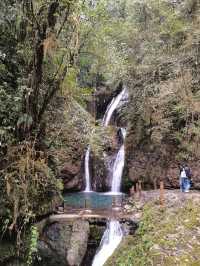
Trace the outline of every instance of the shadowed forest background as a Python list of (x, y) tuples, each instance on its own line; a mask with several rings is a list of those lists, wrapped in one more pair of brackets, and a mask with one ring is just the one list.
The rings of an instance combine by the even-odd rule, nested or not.
[(38, 234), (33, 225), (38, 219), (52, 212), (61, 200), (63, 190), (68, 192), (81, 191), (84, 186), (82, 164), (86, 146), (90, 145), (95, 166), (93, 166), (93, 186), (99, 191), (104, 191), (106, 187), (102, 180), (105, 174), (102, 160), (105, 150), (116, 149), (115, 134), (112, 125), (102, 129), (101, 120), (108, 104), (124, 85), (129, 89), (129, 102), (116, 116), (117, 121), (127, 126), (126, 153), (126, 161), (123, 179), (123, 191), (128, 192), (132, 185), (140, 179), (145, 189), (156, 188), (160, 180), (164, 181), (166, 187), (172, 189), (178, 188), (177, 169), (179, 163), (186, 162), (191, 166), (193, 173), (194, 189), (200, 189), (200, 172), (199, 168), (200, 144), (200, 6), (199, 0), (142, 0), (101, 0), (97, 1), (83, 0), (5, 0), (0, 2), (0, 206), (0, 225), (1, 239), (6, 242), (0, 246), (0, 264), (5, 265), (15, 265), (13, 261), (20, 258), (27, 265), (32, 265)]

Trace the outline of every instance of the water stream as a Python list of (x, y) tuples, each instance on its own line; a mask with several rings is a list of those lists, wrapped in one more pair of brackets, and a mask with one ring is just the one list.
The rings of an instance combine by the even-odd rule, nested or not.
[(113, 170), (112, 185), (111, 189), (111, 193), (118, 193), (120, 192), (121, 184), (121, 180), (123, 172), (124, 167), (125, 155), (125, 150), (124, 141), (126, 133), (126, 130), (123, 128), (121, 128), (121, 132), (123, 137), (123, 142), (118, 152), (114, 163)]
[(116, 97), (112, 99), (111, 103), (108, 105), (107, 109), (103, 118), (103, 126), (108, 126), (109, 123), (114, 112), (118, 106), (121, 100), (125, 97), (127, 93), (127, 89), (125, 87)]
[(84, 192), (89, 192), (93, 191), (91, 189), (90, 171), (89, 163), (90, 159), (90, 145), (87, 149), (85, 156), (84, 166), (85, 174), (85, 183), (86, 183)]
[[(113, 219), (108, 221), (106, 230), (103, 235), (99, 248), (95, 256), (93, 261), (92, 266), (102, 266), (113, 253), (114, 251), (120, 243), (123, 237), (123, 232), (119, 221)], [(124, 142), (126, 134), (126, 130), (123, 128), (121, 128), (122, 144), (116, 156), (112, 171), (112, 183), (111, 190), (108, 194), (118, 194), (120, 193), (122, 174), (123, 174), (125, 155), (125, 151)], [(124, 88), (120, 94), (112, 100), (106, 111), (103, 121), (103, 126), (107, 126), (109, 123), (113, 113), (118, 106), (120, 102), (126, 94), (126, 88)]]
[[(113, 98), (111, 102), (108, 106), (106, 110), (105, 114), (103, 118), (103, 126), (108, 126), (114, 112), (119, 105), (121, 100), (123, 100), (127, 95), (127, 90), (125, 86), (124, 88), (117, 96)], [(90, 169), (89, 165), (90, 159), (90, 146), (88, 146), (85, 156), (84, 166), (85, 178), (85, 188), (84, 192), (92, 192), (91, 186), (90, 173)], [(124, 151), (124, 149), (122, 146), (119, 152), (119, 156), (117, 156), (117, 160), (118, 158), (118, 157), (123, 155)], [(117, 163), (116, 163), (115, 167), (117, 172), (118, 169), (122, 169), (122, 164), (118, 167)], [(121, 129), (122, 133), (123, 136), (125, 129)], [(118, 186), (119, 188), (119, 185)]]
[(94, 258), (92, 265), (93, 266), (102, 266), (112, 254), (119, 244), (121, 242), (123, 235), (122, 229), (120, 224), (119, 221), (115, 220), (112, 220), (108, 222), (106, 230), (103, 235), (98, 252), (97, 253)]

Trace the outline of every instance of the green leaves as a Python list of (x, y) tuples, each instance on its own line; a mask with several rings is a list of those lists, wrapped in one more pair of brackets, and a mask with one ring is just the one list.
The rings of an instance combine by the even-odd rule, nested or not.
[(79, 66), (82, 73), (87, 74), (87, 79), (82, 79), (84, 82), (83, 87), (85, 84), (91, 84), (91, 86), (95, 86), (94, 80), (99, 76), (103, 77), (100, 82), (105, 82), (112, 84), (126, 75), (127, 71), (127, 63), (126, 61), (127, 57), (126, 50), (124, 46), (121, 42), (125, 33), (123, 30), (124, 23), (127, 21), (121, 19), (120, 14), (121, 8), (118, 2), (115, 6), (114, 2), (105, 1), (101, 0), (95, 5), (91, 7), (91, 4), (86, 4), (83, 10), (83, 17), (81, 27), (81, 46)]
[(33, 261), (33, 256), (37, 251), (37, 243), (39, 235), (37, 228), (38, 227), (32, 226), (31, 226), (30, 230), (29, 249), (27, 261), (27, 266), (31, 266)]

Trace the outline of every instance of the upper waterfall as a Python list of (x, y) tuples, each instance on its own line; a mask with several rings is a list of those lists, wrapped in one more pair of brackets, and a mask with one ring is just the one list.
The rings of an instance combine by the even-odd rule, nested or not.
[[(111, 102), (108, 106), (104, 116), (103, 119), (103, 126), (108, 126), (109, 123), (113, 114), (113, 113), (119, 105), (121, 100), (123, 100), (127, 95), (127, 89), (125, 86), (124, 88), (117, 96), (113, 98)], [(89, 165), (90, 159), (90, 146), (88, 146), (85, 156), (84, 165), (85, 184), (85, 188), (84, 192), (91, 192), (92, 190), (91, 186), (90, 169)], [(124, 150), (122, 147), (119, 151), (117, 158), (117, 160), (118, 160), (120, 165), (118, 165), (118, 162), (115, 163), (114, 169), (116, 169), (115, 177), (117, 174), (118, 169), (119, 170), (122, 172), (120, 169), (124, 168), (123, 167), (123, 164), (121, 159), (119, 158), (124, 157), (123, 152), (124, 154)], [(123, 136), (124, 134), (124, 129), (121, 129), (121, 132)], [(118, 189), (116, 190), (119, 191), (120, 185), (117, 185)], [(115, 180), (118, 178), (116, 176)], [(115, 184), (112, 185), (115, 187)], [(115, 190), (114, 188), (114, 192), (116, 192)], [(120, 172), (118, 173), (119, 175), (120, 173)]]
[(119, 104), (121, 100), (125, 97), (127, 93), (127, 89), (125, 87), (116, 97), (112, 99), (111, 103), (108, 105), (107, 109), (103, 118), (103, 126), (108, 126), (108, 125), (110, 121), (114, 111), (115, 111)]

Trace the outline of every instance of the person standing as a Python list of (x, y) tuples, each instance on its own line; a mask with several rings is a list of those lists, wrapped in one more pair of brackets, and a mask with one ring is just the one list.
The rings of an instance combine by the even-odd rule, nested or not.
[(184, 165), (185, 166), (181, 166), (180, 169), (180, 188), (181, 192), (189, 192), (190, 186), (190, 184), (191, 172), (189, 167)]
[(192, 181), (192, 175), (191, 170), (188, 165), (185, 165), (184, 167), (187, 178), (186, 183), (186, 191), (184, 192), (189, 192), (189, 191), (191, 187)]

